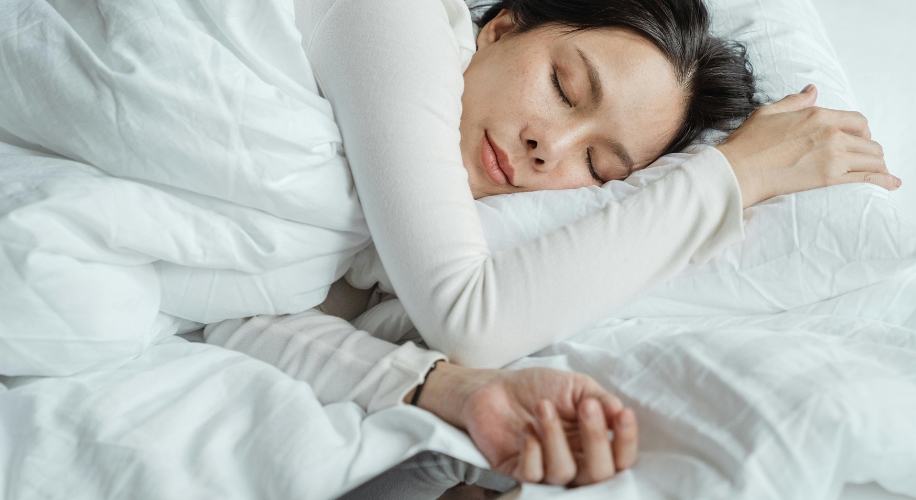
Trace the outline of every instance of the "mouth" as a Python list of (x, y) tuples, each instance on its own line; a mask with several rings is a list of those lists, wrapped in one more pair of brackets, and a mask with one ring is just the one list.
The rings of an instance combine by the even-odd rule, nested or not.
[(485, 130), (482, 140), (481, 147), (481, 156), (484, 169), (491, 180), (498, 185), (513, 184), (515, 171), (510, 162), (506, 153), (490, 141), (488, 135)]

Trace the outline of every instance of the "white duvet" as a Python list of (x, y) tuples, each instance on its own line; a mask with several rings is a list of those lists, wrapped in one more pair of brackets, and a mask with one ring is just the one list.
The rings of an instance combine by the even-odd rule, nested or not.
[[(281, 1), (239, 4), (177, 0), (157, 2), (83, 2), (24, 0), (0, 3), (0, 140), (11, 144), (0, 148), (0, 292), (0, 373), (66, 375), (138, 354), (155, 337), (176, 332), (169, 314), (201, 323), (265, 313), (295, 313), (323, 302), (328, 287), (348, 268), (352, 255), (368, 244), (368, 234), (328, 101), (319, 96), (295, 28), (292, 4)], [(39, 311), (24, 317), (16, 311)]]
[[(369, 240), (329, 108), (316, 94), (307, 61), (300, 54), (291, 5), (281, 0), (224, 5), (204, 0), (75, 3), (19, 0), (0, 4), (0, 328), (0, 373), (16, 376), (0, 378), (0, 492), (4, 498), (331, 498), (422, 449), (435, 449), (484, 466), (467, 437), (421, 410), (402, 406), (366, 417), (355, 404), (320, 406), (307, 386), (258, 361), (209, 345), (188, 343), (173, 333), (225, 317), (298, 311), (318, 303), (326, 290), (304, 288), (303, 283), (332, 283)], [(687, 272), (597, 326), (511, 366), (551, 366), (589, 373), (636, 409), (641, 426), (641, 463), (610, 483), (570, 492), (534, 488), (542, 497), (647, 499), (660, 498), (836, 498), (844, 483), (877, 481), (889, 490), (916, 495), (916, 230), (902, 219), (892, 198), (867, 186), (847, 186), (776, 199), (746, 212), (748, 241)], [(549, 227), (499, 226), (515, 213), (529, 213), (522, 199), (502, 208), (498, 198), (480, 209), (491, 240), (521, 241)], [(627, 192), (649, 175), (607, 189)], [(197, 123), (172, 119), (193, 108)], [(501, 219), (487, 221), (487, 208), (496, 208)], [(808, 4), (772, 0), (788, 9)], [(843, 107), (843, 95), (827, 93)]]

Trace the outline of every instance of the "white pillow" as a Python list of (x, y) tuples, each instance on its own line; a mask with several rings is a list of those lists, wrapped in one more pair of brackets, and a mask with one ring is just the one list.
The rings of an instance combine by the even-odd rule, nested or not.
[[(916, 230), (901, 217), (898, 207), (885, 190), (857, 183), (774, 198), (745, 211), (746, 240), (729, 248), (708, 263), (691, 268), (613, 315), (621, 318), (731, 314), (766, 314), (806, 306), (890, 278), (908, 260), (916, 260)], [(708, 0), (715, 33), (745, 42), (762, 92), (774, 100), (799, 91), (811, 82), (819, 88), (818, 106), (851, 110), (858, 107), (816, 12), (808, 0)], [(497, 196), (479, 200), (477, 206), (489, 247), (494, 252), (518, 245), (597, 210), (610, 201), (619, 200), (658, 178), (697, 152), (700, 147), (694, 147), (683, 153), (668, 155), (623, 181), (613, 181), (603, 186), (560, 191), (545, 191)], [(359, 254), (346, 277), (356, 286), (367, 287), (378, 281), (382, 290), (392, 290), (372, 246)]]
[(790, 94), (799, 92), (806, 84), (813, 83), (818, 87), (819, 93), (816, 105), (836, 109), (859, 110), (848, 79), (843, 71), (818, 14), (809, 0), (705, 0), (712, 17), (712, 32), (718, 35), (736, 39), (746, 44), (750, 61), (754, 67), (759, 89), (774, 101)]
[[(902, 220), (896, 205), (885, 190), (867, 185), (848, 185), (774, 198), (745, 211), (746, 239), (704, 265), (693, 267), (614, 315), (628, 317), (771, 313), (808, 305), (889, 278), (900, 265), (900, 259), (916, 259), (916, 231)], [(762, 91), (774, 100), (799, 91), (810, 82), (819, 88), (818, 105), (839, 109), (857, 109), (857, 104), (813, 6), (806, 0), (708, 0), (715, 33), (739, 39), (746, 44)], [(663, 157), (650, 167), (621, 182), (612, 182), (600, 187), (504, 195), (480, 200), (478, 208), (490, 248), (495, 251), (515, 246), (596, 210), (609, 201), (621, 199), (684, 161), (691, 154), (676, 154)]]
[[(907, 263), (916, 264), (916, 229), (903, 218), (890, 194), (881, 188), (865, 184), (850, 184), (774, 198), (745, 210), (745, 240), (729, 247), (709, 262), (690, 268), (613, 315), (620, 318), (774, 313), (809, 305), (891, 278)], [(604, 203), (623, 198), (675, 168), (692, 155), (678, 154), (663, 157), (655, 165), (623, 181), (612, 182), (601, 188), (534, 193), (530, 196), (506, 195), (483, 200), (478, 209), (489, 246), (494, 251), (514, 246), (599, 209)]]

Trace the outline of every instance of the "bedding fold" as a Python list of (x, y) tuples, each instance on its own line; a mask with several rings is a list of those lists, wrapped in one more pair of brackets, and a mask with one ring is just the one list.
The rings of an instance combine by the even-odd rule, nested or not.
[(176, 0), (155, 3), (100, 1), (87, 4), (59, 1), (21, 0), (0, 4), (0, 138), (0, 246), (0, 373), (11, 375), (66, 375), (90, 368), (125, 362), (165, 331), (155, 322), (160, 313), (202, 323), (253, 315), (301, 312), (322, 302), (330, 285), (344, 274), (355, 254), (368, 244), (369, 236), (329, 104), (320, 95), (298, 39), (292, 6), (281, 0), (242, 5)]
[[(877, 482), (890, 491), (916, 496), (912, 473), (916, 465), (916, 431), (910, 419), (916, 408), (916, 329), (865, 317), (870, 309), (897, 308), (905, 318), (916, 314), (916, 302), (905, 301), (916, 289), (916, 269), (901, 270), (909, 279), (898, 301), (878, 295), (860, 301), (861, 315), (833, 316), (811, 313), (721, 317), (608, 319), (567, 340), (511, 365), (510, 369), (544, 366), (587, 373), (633, 408), (641, 424), (640, 464), (611, 481), (570, 491), (526, 484), (530, 498), (651, 500), (675, 498), (782, 499), (836, 498), (846, 482)], [(8, 390), (0, 393), (0, 467), (18, 474), (0, 477), (0, 485), (16, 499), (42, 497), (159, 499), (180, 495), (246, 498), (284, 497), (329, 499), (420, 450), (432, 449), (478, 465), (485, 464), (466, 436), (425, 412), (403, 405), (366, 417), (354, 402), (320, 406), (308, 385), (291, 379), (270, 365), (235, 352), (168, 337), (123, 366), (61, 378), (0, 378)], [(888, 293), (900, 287), (887, 283)]]

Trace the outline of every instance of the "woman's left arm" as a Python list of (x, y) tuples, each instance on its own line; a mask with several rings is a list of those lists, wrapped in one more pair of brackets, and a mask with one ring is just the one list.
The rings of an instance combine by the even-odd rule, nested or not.
[[(295, 315), (257, 317), (225, 321), (207, 326), (204, 333), (206, 342), (242, 352), (273, 365), (294, 378), (309, 383), (322, 405), (352, 400), (371, 413), (411, 401), (418, 384), (424, 383), (417, 404), (451, 424), (467, 431), (494, 469), (522, 481), (558, 484), (588, 484), (611, 478), (615, 472), (632, 466), (637, 458), (637, 429), (635, 415), (588, 376), (543, 368), (515, 371), (470, 369), (448, 363), (441, 353), (421, 349), (409, 343), (399, 346), (376, 338), (337, 317), (311, 310)], [(614, 430), (614, 441), (610, 440), (606, 431)]]
[(203, 332), (207, 343), (239, 351), (270, 364), (292, 377), (309, 383), (319, 401), (324, 404), (346, 401), (353, 401), (370, 413), (400, 404), (405, 395), (423, 381), (430, 366), (437, 361), (446, 359), (441, 353), (420, 348), (409, 342), (400, 346), (374, 337), (367, 332), (358, 330), (345, 320), (311, 309), (299, 314), (277, 316), (265, 315), (239, 319), (232, 319), (208, 325)]

